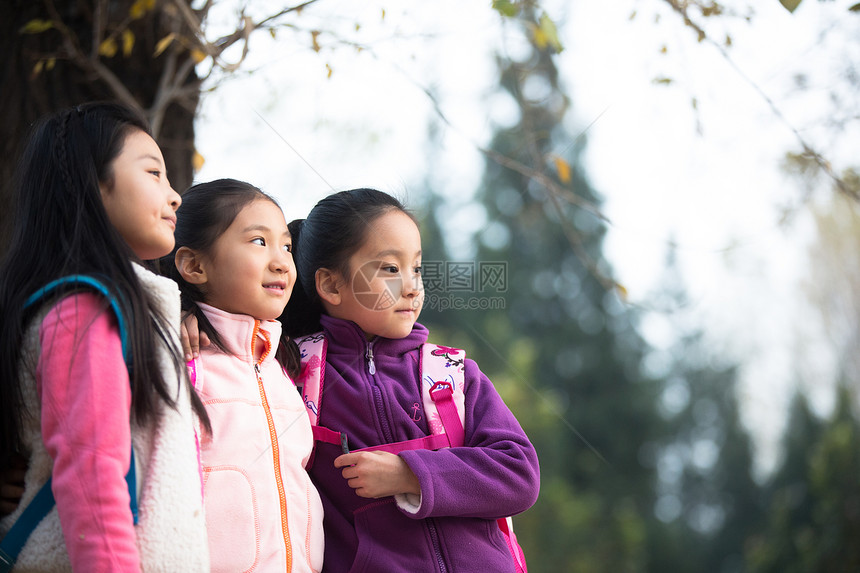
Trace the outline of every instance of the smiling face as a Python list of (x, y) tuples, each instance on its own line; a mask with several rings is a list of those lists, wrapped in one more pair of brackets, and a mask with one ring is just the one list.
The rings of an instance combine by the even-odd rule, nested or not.
[(207, 304), (231, 313), (248, 315), (261, 320), (271, 320), (279, 317), (288, 301), (295, 281), (295, 268), (291, 252), (291, 238), (281, 209), (268, 199), (257, 199), (245, 206), (208, 252), (199, 257), (206, 276), (200, 283)]
[(145, 132), (134, 129), (125, 138), (121, 151), (111, 164), (109, 181), (99, 185), (102, 201), (110, 221), (138, 257), (143, 260), (156, 259), (169, 253), (174, 245), (175, 213), (181, 203), (181, 198), (172, 188), (167, 178), (162, 153), (155, 141)]
[(392, 209), (373, 221), (363, 245), (349, 259), (349, 277), (335, 276), (336, 296), (323, 296), (324, 305), (329, 315), (355, 322), (369, 339), (378, 336), (394, 339), (403, 338), (409, 334), (421, 311), (424, 292), (420, 273), (421, 259), (421, 237), (415, 222), (404, 212)]

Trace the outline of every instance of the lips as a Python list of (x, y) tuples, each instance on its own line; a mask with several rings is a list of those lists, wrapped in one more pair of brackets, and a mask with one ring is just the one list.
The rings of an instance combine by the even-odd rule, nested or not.
[(279, 293), (283, 293), (286, 288), (286, 282), (282, 281), (278, 281), (270, 283), (263, 284), (263, 288), (267, 290), (275, 291)]
[(174, 216), (170, 217), (163, 217), (163, 221), (164, 220), (171, 224), (172, 228), (175, 229), (177, 221), (177, 218)]

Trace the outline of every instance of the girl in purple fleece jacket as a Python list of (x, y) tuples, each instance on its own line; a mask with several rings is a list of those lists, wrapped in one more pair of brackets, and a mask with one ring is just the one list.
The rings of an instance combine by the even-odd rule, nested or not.
[[(539, 466), (533, 446), (488, 379), (473, 361), (465, 360), (465, 447), (410, 450), (396, 454), (380, 451), (343, 453), (338, 446), (318, 441), (311, 476), (319, 490), (324, 506), (325, 549), (324, 572), (398, 571), (423, 572), (516, 571), (513, 559), (495, 519), (525, 511), (536, 501), (539, 489)], [(414, 219), (396, 199), (380, 191), (361, 189), (334, 194), (320, 201), (305, 220), (290, 223), (299, 282), (287, 307), (285, 323), (291, 337), (324, 331), (327, 341), (324, 400), (318, 424), (346, 435), (351, 450), (423, 437), (430, 433), (422, 403), (419, 357), (420, 346), (427, 340), (428, 330), (416, 322), (423, 304), (420, 234)]]

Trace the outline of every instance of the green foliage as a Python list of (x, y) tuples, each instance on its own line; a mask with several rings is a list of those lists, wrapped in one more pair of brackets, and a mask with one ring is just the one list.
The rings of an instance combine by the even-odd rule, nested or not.
[(802, 0), (780, 0), (780, 2), (788, 11), (793, 13), (797, 8)]
[(774, 477), (768, 493), (768, 522), (763, 532), (751, 540), (748, 553), (749, 570), (754, 573), (805, 573), (841, 571), (855, 571), (860, 569), (860, 546), (856, 541), (860, 532), (860, 429), (852, 405), (852, 394), (844, 385), (838, 392), (836, 407), (830, 418), (823, 425), (811, 414), (803, 397), (795, 397), (785, 443), (786, 449), (784, 461)]

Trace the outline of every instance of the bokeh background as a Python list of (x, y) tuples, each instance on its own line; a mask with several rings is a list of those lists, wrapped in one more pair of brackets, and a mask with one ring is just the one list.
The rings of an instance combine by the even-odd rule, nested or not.
[(860, 140), (860, 5), (850, 1), (575, 0), (456, 2), (318, 0), (294, 5), (265, 0), (10, 1), (1, 11), (4, 70), (0, 100), (6, 175), (29, 120), (46, 111), (88, 99), (119, 98), (137, 104), (153, 122), (176, 188), (224, 176), (250, 181), (277, 197), (289, 219), (303, 217), (316, 201), (335, 190), (370, 186), (404, 199), (421, 219), (427, 304), (421, 318), (437, 343), (463, 347), (488, 373), (533, 440), (541, 457), (542, 489), (538, 504), (514, 520), (532, 571), (826, 572), (860, 570), (860, 428), (857, 417), (860, 250), (858, 147)]

